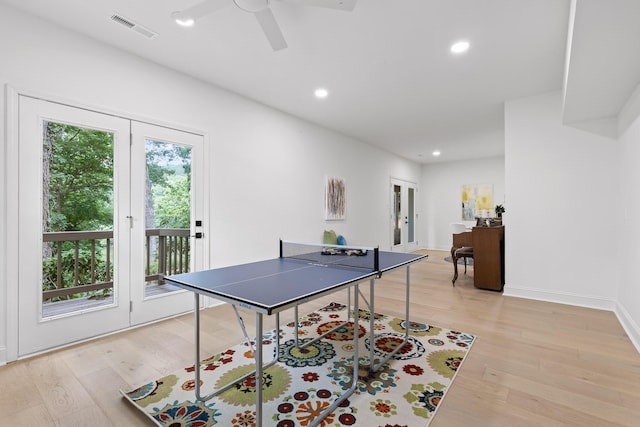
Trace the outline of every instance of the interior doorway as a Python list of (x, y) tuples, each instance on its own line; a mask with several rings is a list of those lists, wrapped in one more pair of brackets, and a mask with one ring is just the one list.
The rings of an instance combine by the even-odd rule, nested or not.
[(417, 228), (418, 219), (417, 204), (417, 184), (392, 177), (390, 181), (391, 233), (392, 250), (402, 252), (410, 252), (418, 249)]

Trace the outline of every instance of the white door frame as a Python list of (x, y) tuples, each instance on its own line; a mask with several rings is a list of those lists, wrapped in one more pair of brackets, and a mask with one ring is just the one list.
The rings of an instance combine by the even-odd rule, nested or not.
[[(6, 318), (6, 324), (0, 321), (0, 365), (19, 359), (18, 349), (19, 335), (18, 325), (19, 309), (19, 251), (9, 247), (9, 242), (19, 242), (19, 230), (17, 226), (19, 219), (19, 190), (18, 185), (19, 169), (18, 162), (20, 149), (19, 142), (19, 99), (21, 95), (114, 116), (149, 123), (148, 117), (129, 114), (125, 117), (116, 111), (90, 105), (77, 100), (71, 100), (47, 93), (42, 93), (6, 84), (5, 89), (6, 98), (5, 149), (0, 150), (0, 162), (6, 170), (0, 177), (0, 188), (4, 190), (0, 202), (0, 210), (6, 214), (0, 223), (0, 237), (3, 243), (0, 247), (0, 296), (7, 297), (0, 304), (0, 317)], [(211, 228), (209, 218), (209, 170), (203, 170), (202, 193), (203, 218), (207, 218), (202, 229), (206, 240)], [(170, 123), (153, 120), (155, 124), (202, 135), (204, 140), (203, 159), (209, 156), (208, 133), (197, 129), (190, 129)], [(208, 243), (203, 242), (202, 249), (203, 269), (208, 268), (210, 248)], [(204, 301), (203, 306), (218, 305), (219, 301)]]
[[(390, 220), (389, 224), (390, 228), (390, 246), (392, 251), (405, 252), (410, 252), (418, 249), (418, 220), (419, 216), (418, 211), (418, 188), (416, 183), (393, 177), (390, 178), (389, 192)], [(395, 245), (396, 221), (396, 201), (395, 186), (400, 186), (401, 191), (400, 210), (400, 243)], [(413, 199), (410, 204), (409, 192), (413, 190)], [(410, 227), (412, 226), (413, 241), (410, 241)], [(414, 209), (410, 213), (410, 207)], [(413, 221), (412, 225), (409, 220)]]
[[(6, 127), (5, 150), (0, 150), (0, 163), (5, 168), (5, 173), (0, 175), (0, 181), (4, 196), (0, 203), (1, 211), (6, 213), (0, 227), (0, 254), (0, 295), (4, 291), (6, 298), (0, 305), (0, 318), (5, 310), (6, 326), (0, 322), (0, 361), (0, 365), (17, 359), (18, 345), (18, 329), (17, 325), (18, 311), (18, 251), (12, 250), (8, 247), (9, 242), (19, 242), (19, 236), (18, 228), (13, 225), (18, 223), (18, 210), (19, 190), (17, 185), (19, 172), (17, 159), (19, 155), (18, 132), (18, 92), (12, 87), (6, 84), (5, 88), (6, 98)], [(3, 340), (7, 345), (2, 346)]]

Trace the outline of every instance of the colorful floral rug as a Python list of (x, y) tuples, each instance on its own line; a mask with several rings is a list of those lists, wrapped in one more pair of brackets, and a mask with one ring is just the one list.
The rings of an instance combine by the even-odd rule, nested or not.
[[(475, 339), (472, 335), (413, 321), (409, 322), (382, 314), (375, 314), (374, 357), (382, 357), (402, 343), (406, 326), (410, 330), (409, 342), (386, 364), (372, 375), (368, 369), (371, 341), (368, 333), (370, 312), (360, 310), (359, 333), (360, 377), (356, 391), (319, 425), (323, 427), (366, 426), (424, 427), (429, 424)], [(308, 426), (319, 413), (350, 387), (353, 349), (353, 321), (301, 350), (295, 346), (293, 322), (281, 328), (279, 361), (263, 373), (263, 425), (279, 427)], [(208, 402), (197, 402), (194, 391), (194, 366), (176, 372), (122, 394), (159, 426), (199, 427), (204, 426), (244, 427), (255, 426), (255, 376), (251, 376)], [(249, 344), (241, 344), (204, 360), (201, 369), (201, 390), (203, 395), (255, 369)], [(348, 308), (344, 305), (333, 303), (300, 319), (298, 334), (302, 342), (307, 342), (347, 320)], [(265, 361), (275, 355), (275, 330), (263, 335)]]

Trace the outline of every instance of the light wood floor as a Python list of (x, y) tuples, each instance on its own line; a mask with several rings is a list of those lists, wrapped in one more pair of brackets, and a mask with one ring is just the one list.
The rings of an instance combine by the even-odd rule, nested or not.
[[(640, 356), (611, 312), (505, 297), (498, 293), (474, 289), (471, 268), (468, 276), (461, 275), (455, 288), (451, 286), (452, 265), (443, 261), (446, 252), (429, 251), (429, 259), (413, 266), (411, 309), (414, 320), (475, 334), (477, 340), (437, 413), (430, 427), (481, 426), (640, 426)], [(187, 315), (106, 337), (0, 367), (0, 426), (144, 426), (153, 425), (120, 396), (119, 389), (128, 390), (192, 363), (192, 315)], [(213, 354), (241, 341), (241, 334), (229, 305), (204, 310), (203, 355)], [(384, 276), (376, 288), (376, 311), (403, 317), (403, 288), (404, 270)], [(331, 300), (342, 301), (346, 295), (339, 294), (304, 305), (303, 310), (310, 311)], [(250, 331), (252, 315), (246, 315), (245, 320)]]

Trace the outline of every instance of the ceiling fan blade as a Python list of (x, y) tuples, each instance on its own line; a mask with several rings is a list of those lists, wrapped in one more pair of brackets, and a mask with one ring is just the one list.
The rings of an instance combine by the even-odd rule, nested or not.
[(270, 8), (266, 8), (254, 13), (263, 31), (274, 51), (278, 51), (287, 47), (287, 44), (276, 20)]
[(172, 16), (176, 19), (185, 20), (191, 19), (196, 20), (214, 12), (227, 6), (232, 2), (229, 0), (206, 0), (182, 11), (176, 13)]
[(352, 11), (355, 7), (357, 0), (280, 0), (288, 3), (307, 6), (328, 8), (333, 9), (345, 11)]

